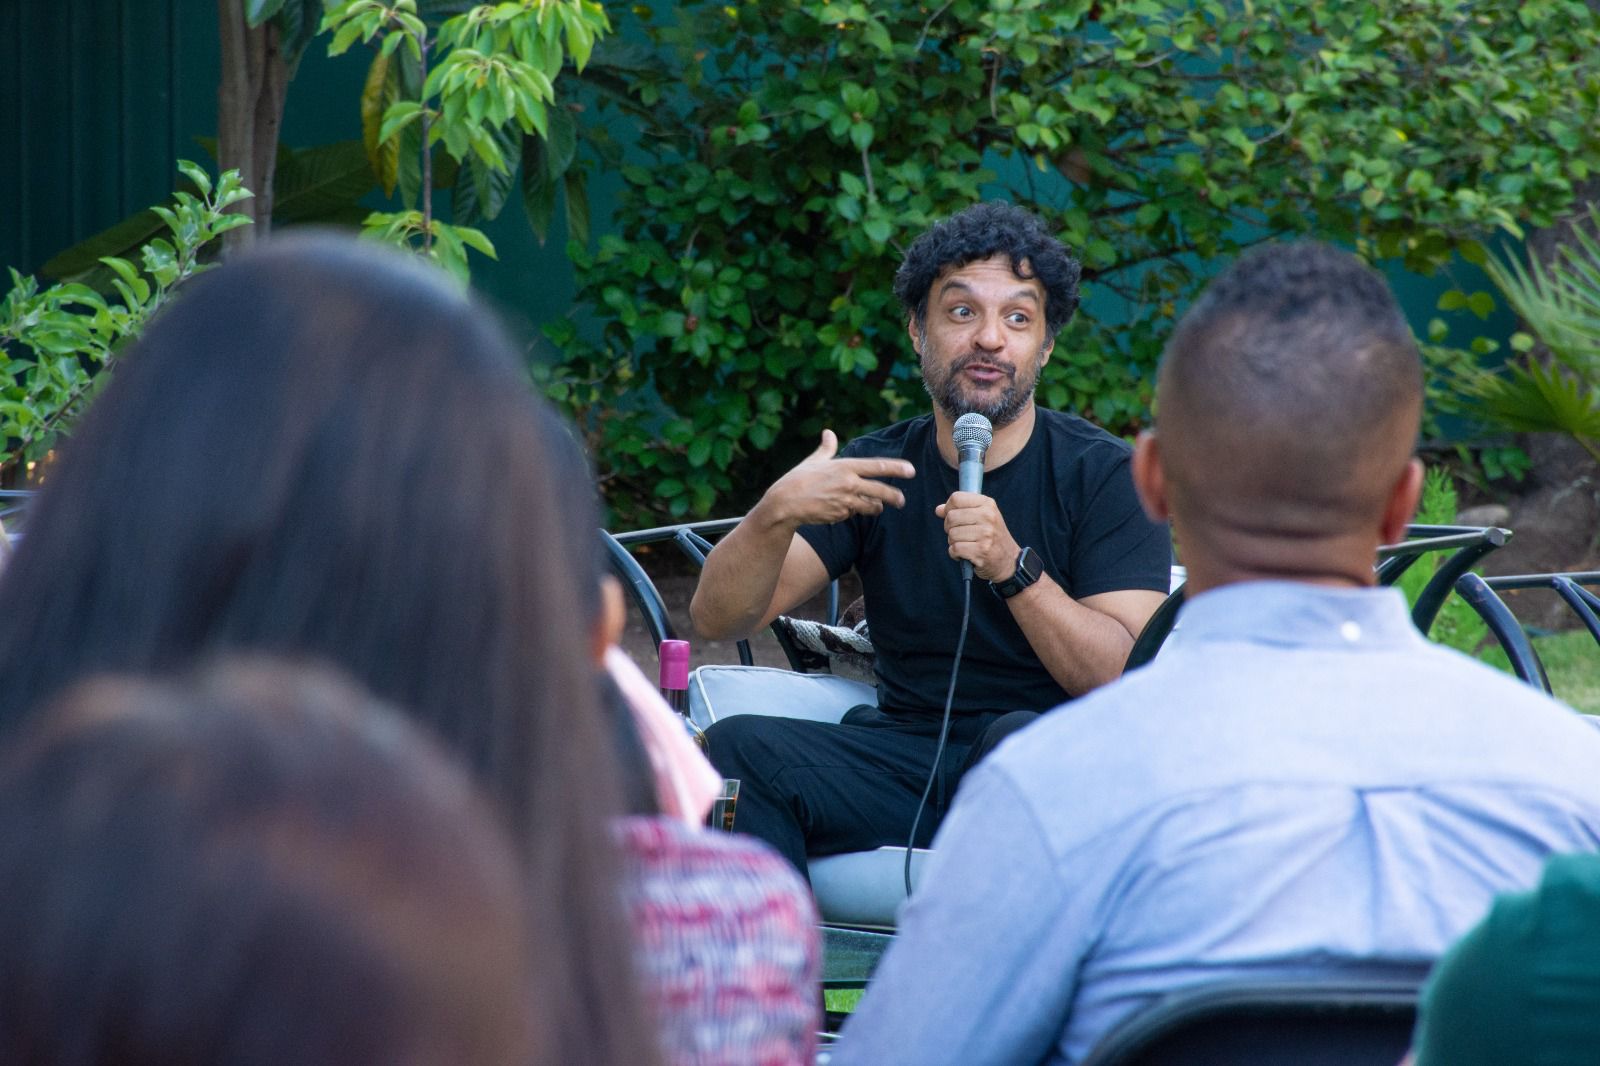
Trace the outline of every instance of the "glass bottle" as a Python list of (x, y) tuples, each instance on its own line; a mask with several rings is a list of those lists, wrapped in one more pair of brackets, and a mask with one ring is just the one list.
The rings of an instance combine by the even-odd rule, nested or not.
[(688, 683), (690, 644), (687, 640), (662, 640), (658, 649), (659, 659), (659, 686), (661, 694), (668, 704), (681, 718), (687, 731), (702, 751), (706, 750), (706, 742), (703, 730), (690, 717), (688, 703)]

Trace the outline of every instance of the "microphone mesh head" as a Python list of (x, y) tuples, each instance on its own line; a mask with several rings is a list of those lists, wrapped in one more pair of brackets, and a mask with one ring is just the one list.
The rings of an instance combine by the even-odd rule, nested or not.
[(992, 427), (988, 418), (976, 412), (969, 412), (958, 417), (954, 424), (952, 439), (958, 450), (965, 445), (976, 445), (985, 452), (992, 442)]

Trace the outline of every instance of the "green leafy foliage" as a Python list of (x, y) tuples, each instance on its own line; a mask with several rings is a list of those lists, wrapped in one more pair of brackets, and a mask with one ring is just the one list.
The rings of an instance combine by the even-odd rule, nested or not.
[[(1493, 423), (1515, 431), (1564, 433), (1574, 438), (1600, 462), (1600, 241), (1590, 232), (1574, 227), (1571, 243), (1562, 246), (1552, 264), (1495, 257), (1485, 264), (1486, 271), (1528, 329), (1512, 337), (1513, 358), (1497, 371), (1468, 372), (1464, 385), (1476, 413)], [(1590, 224), (1600, 228), (1600, 211), (1591, 207)], [(1545, 357), (1535, 355), (1536, 343), (1543, 346)]]
[[(1458, 596), (1453, 594), (1445, 599), (1428, 635), (1436, 642), (1471, 655), (1478, 655), (1489, 636), (1488, 627), (1472, 607)], [(1415, 521), (1422, 524), (1450, 525), (1455, 523), (1458, 510), (1458, 495), (1448, 471), (1435, 467), (1427, 470)], [(1446, 553), (1433, 552), (1422, 556), (1395, 581), (1409, 604), (1414, 605), (1429, 580), (1446, 558)]]
[(82, 282), (64, 282), (41, 290), (35, 279), (10, 269), (11, 286), (0, 305), (0, 466), (37, 459), (65, 432), (94, 391), (103, 384), (122, 347), (188, 278), (209, 268), (199, 256), (220, 234), (251, 221), (228, 207), (253, 195), (240, 185), (238, 171), (227, 171), (214, 183), (205, 170), (188, 160), (177, 163), (191, 190), (176, 192), (171, 203), (150, 209), (165, 234), (151, 237), (139, 251), (138, 264), (117, 256), (103, 256), (99, 262), (110, 275), (110, 298)]
[(543, 379), (589, 433), (614, 510), (632, 520), (742, 508), (829, 425), (846, 437), (922, 406), (891, 279), (904, 245), (931, 222), (983, 197), (1007, 196), (1038, 208), (1083, 258), (1091, 308), (1062, 335), (1041, 383), (1041, 399), (1128, 434), (1148, 416), (1151, 372), (1175, 316), (1218, 263), (1263, 238), (1310, 232), (1428, 273), (1492, 232), (1548, 223), (1572, 203), (1572, 185), (1598, 163), (1596, 15), (1584, 3), (1439, 0), (1337, 4), (1051, 0), (880, 0), (759, 0), (735, 5), (686, 0), (644, 28), (669, 61), (664, 74), (638, 73), (630, 88), (643, 125), (617, 218), (620, 236), (574, 252), (586, 304), (603, 321), (597, 337), (562, 323), (551, 334), (568, 358)]
[[(387, 196), (399, 189), (405, 209), (371, 213), (361, 224), (368, 236), (421, 251), (465, 282), (469, 272), (468, 247), (494, 257), (493, 245), (473, 223), (497, 217), (516, 189), (519, 163), (531, 224), (543, 239), (555, 198), (547, 194), (527, 197), (528, 184), (565, 182), (569, 210), (581, 205), (585, 225), (588, 207), (567, 174), (573, 137), (571, 113), (556, 103), (555, 82), (568, 62), (581, 73), (610, 23), (596, 0), (536, 0), (472, 5), (430, 4), (420, 10), (416, 1), (330, 0), (320, 28), (333, 34), (328, 53), (337, 56), (361, 41), (375, 49), (361, 99), (364, 150), (370, 171)], [(451, 223), (434, 216), (435, 165), (448, 159), (453, 193)]]

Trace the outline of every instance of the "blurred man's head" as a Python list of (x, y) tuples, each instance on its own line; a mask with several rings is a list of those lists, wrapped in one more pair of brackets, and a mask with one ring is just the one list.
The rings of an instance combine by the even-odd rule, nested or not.
[(1181, 554), (1201, 588), (1254, 576), (1370, 584), (1375, 546), (1402, 536), (1420, 485), (1420, 468), (1412, 459), (1422, 403), (1422, 369), (1414, 338), (1385, 281), (1353, 256), (1327, 245), (1306, 242), (1257, 247), (1217, 278), (1182, 319), (1167, 347), (1158, 380), (1155, 434), (1142, 440), (1135, 470), (1148, 509), (1173, 520)]

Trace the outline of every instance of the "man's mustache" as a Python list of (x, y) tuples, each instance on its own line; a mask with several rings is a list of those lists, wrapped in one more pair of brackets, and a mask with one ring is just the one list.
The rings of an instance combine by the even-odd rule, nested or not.
[(951, 364), (949, 372), (952, 376), (975, 364), (979, 364), (997, 369), (1005, 374), (1007, 378), (1014, 381), (1016, 373), (1016, 367), (1001, 362), (981, 353), (974, 351), (957, 359)]

